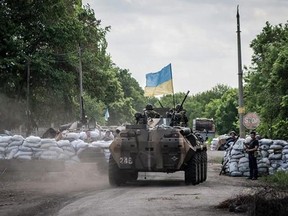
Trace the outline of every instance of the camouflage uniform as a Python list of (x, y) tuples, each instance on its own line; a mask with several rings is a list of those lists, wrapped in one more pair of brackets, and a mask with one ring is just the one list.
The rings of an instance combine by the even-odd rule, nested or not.
[(147, 104), (145, 109), (144, 113), (147, 117), (148, 118), (160, 118), (160, 114), (157, 112), (153, 110), (153, 106), (151, 104)]

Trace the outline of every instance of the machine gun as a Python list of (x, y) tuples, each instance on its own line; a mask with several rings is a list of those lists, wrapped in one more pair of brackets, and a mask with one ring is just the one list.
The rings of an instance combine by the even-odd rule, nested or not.
[(183, 105), (186, 100), (189, 93), (190, 93), (189, 89), (186, 94), (179, 107), (176, 107), (173, 111), (171, 121), (170, 126), (176, 126), (180, 124), (181, 115), (178, 113), (183, 109)]

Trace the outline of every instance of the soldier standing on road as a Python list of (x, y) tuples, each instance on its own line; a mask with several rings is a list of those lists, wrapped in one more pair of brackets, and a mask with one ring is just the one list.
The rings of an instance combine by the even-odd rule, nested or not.
[(248, 154), (249, 163), (250, 175), (247, 179), (257, 180), (258, 176), (257, 158), (257, 151), (259, 144), (258, 140), (256, 138), (256, 132), (253, 131), (250, 133), (251, 139), (250, 143), (246, 144), (245, 143), (246, 151)]

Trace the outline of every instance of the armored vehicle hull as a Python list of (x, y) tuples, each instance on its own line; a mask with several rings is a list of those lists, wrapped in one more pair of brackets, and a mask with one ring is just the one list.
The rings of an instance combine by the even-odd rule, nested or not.
[(154, 119), (149, 124), (127, 125), (125, 130), (121, 131), (120, 133), (111, 144), (109, 148), (111, 153), (109, 161), (109, 181), (111, 185), (118, 186), (127, 182), (137, 180), (138, 176), (138, 172), (164, 172), (169, 173), (179, 171), (185, 171), (185, 183), (194, 185), (206, 180), (207, 176), (207, 148), (205, 144), (199, 140), (197, 136), (193, 134), (190, 128), (168, 126), (164, 124), (159, 124), (159, 121), (163, 121), (163, 119)]

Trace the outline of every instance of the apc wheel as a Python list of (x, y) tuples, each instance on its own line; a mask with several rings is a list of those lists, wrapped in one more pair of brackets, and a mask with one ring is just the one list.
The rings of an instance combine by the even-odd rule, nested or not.
[(207, 149), (205, 149), (205, 151), (203, 153), (204, 169), (204, 177), (203, 181), (206, 181), (207, 177), (207, 171), (208, 173), (207, 166), (208, 163), (207, 158)]
[(190, 184), (195, 185), (197, 184), (197, 160), (196, 156), (198, 154), (195, 152), (192, 156), (188, 163), (188, 164), (185, 170), (185, 184), (188, 185)]
[(109, 173), (108, 171), (109, 178), (109, 182), (111, 186), (120, 186), (120, 185), (125, 183), (126, 181), (125, 174), (126, 173), (119, 169), (119, 168), (116, 162), (112, 156), (112, 153), (109, 158)]
[(196, 152), (197, 157), (196, 155), (197, 163), (197, 184), (198, 184), (200, 183), (202, 178), (201, 165), (201, 151), (200, 151)]

